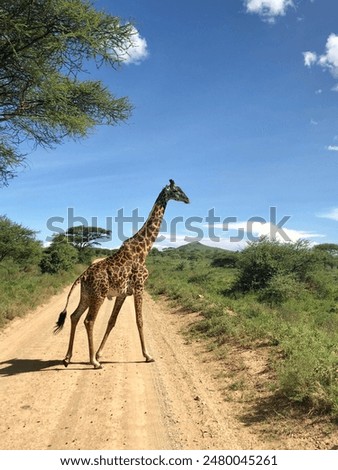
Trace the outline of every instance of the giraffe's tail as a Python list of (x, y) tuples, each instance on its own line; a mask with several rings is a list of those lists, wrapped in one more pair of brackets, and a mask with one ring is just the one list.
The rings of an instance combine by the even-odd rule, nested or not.
[(59, 333), (62, 329), (64, 325), (66, 318), (67, 314), (67, 310), (65, 308), (60, 314), (53, 331), (55, 335), (56, 334)]
[(65, 307), (61, 313), (60, 312), (59, 317), (56, 323), (53, 331), (55, 335), (56, 334), (59, 333), (62, 329), (64, 325), (67, 315), (67, 308), (69, 301), (70, 297), (75, 286), (81, 281), (82, 275), (82, 273), (75, 281), (71, 287), (71, 288), (68, 294), (66, 303)]

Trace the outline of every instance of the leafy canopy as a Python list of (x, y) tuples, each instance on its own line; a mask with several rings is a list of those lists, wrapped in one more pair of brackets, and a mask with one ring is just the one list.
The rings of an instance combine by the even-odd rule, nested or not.
[(80, 250), (94, 245), (98, 245), (102, 244), (97, 240), (104, 241), (109, 241), (111, 238), (111, 231), (100, 227), (96, 227), (80, 225), (79, 226), (69, 227), (65, 235), (67, 241), (71, 243)]
[(78, 260), (78, 253), (75, 247), (68, 243), (65, 237), (62, 239), (56, 237), (53, 241), (51, 245), (46, 249), (40, 262), (40, 268), (42, 273), (46, 273), (53, 274), (58, 273), (62, 271), (67, 271), (71, 269)]
[(0, 6), (0, 184), (7, 184), (9, 179), (15, 175), (15, 168), (24, 161), (25, 155), (21, 149), (23, 142), (29, 142), (34, 146), (50, 148), (59, 143), (66, 137), (76, 138), (85, 136), (92, 127), (99, 124), (115, 124), (128, 118), (131, 111), (131, 105), (126, 97), (116, 98), (100, 81), (84, 80), (87, 65), (92, 61), (99, 67), (104, 64), (115, 67), (125, 60), (129, 50), (133, 45), (133, 37), (137, 32), (131, 23), (123, 24), (119, 18), (96, 10), (88, 0), (2, 0)]
[(7, 259), (11, 259), (24, 267), (28, 266), (28, 265), (37, 261), (42, 256), (42, 250), (41, 243), (35, 239), (36, 232), (21, 225), (13, 222), (8, 217), (4, 216), (0, 216), (0, 263)]
[[(238, 266), (238, 274), (235, 286), (236, 289), (246, 292), (251, 290), (256, 291), (269, 287), (273, 278), (275, 283), (281, 283), (280, 277), (276, 280), (276, 276), (292, 275), (293, 279), (299, 282), (305, 282), (313, 270), (323, 263), (322, 261), (311, 248), (306, 240), (299, 240), (294, 243), (283, 244), (277, 241), (271, 241), (263, 236), (260, 240), (250, 243), (240, 254)], [(291, 284), (290, 278), (287, 283)]]

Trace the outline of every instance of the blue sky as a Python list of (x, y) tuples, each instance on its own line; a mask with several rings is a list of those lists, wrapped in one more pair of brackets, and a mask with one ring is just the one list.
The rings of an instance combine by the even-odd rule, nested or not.
[[(128, 96), (135, 108), (127, 123), (112, 127), (97, 127), (89, 137), (79, 142), (68, 141), (53, 150), (37, 149), (29, 155), (28, 165), (8, 187), (1, 190), (1, 211), (14, 221), (39, 231), (38, 238), (45, 242), (52, 234), (51, 227), (67, 228), (69, 207), (75, 216), (84, 217), (90, 225), (94, 216), (104, 228), (122, 209), (127, 217), (137, 208), (139, 215), (146, 218), (159, 191), (172, 177), (190, 198), (192, 204), (186, 205), (170, 202), (166, 214), (168, 225), (176, 216), (184, 219), (176, 224), (176, 243), (183, 243), (185, 236), (194, 237), (198, 232), (189, 230), (186, 220), (205, 234), (202, 241), (209, 244), (210, 228), (219, 239), (214, 245), (234, 249), (245, 245), (249, 219), (259, 216), (261, 222), (252, 225), (254, 236), (271, 232), (270, 207), (277, 208), (276, 222), (289, 215), (283, 229), (290, 239), (307, 238), (314, 243), (338, 242), (338, 202), (337, 197), (338, 143), (338, 4), (336, 0), (163, 0), (96, 0), (95, 6), (134, 23), (138, 33), (135, 37), (135, 48), (127, 62), (118, 70), (92, 68), (91, 78), (102, 79), (116, 96)], [(113, 239), (106, 247), (121, 245), (113, 223)], [(218, 219), (208, 224), (207, 217), (211, 209)], [(226, 232), (221, 222), (232, 216)], [(236, 240), (240, 228), (245, 232), (244, 240)], [(131, 235), (131, 224), (125, 224), (124, 234)], [(167, 234), (160, 246), (172, 245)]]

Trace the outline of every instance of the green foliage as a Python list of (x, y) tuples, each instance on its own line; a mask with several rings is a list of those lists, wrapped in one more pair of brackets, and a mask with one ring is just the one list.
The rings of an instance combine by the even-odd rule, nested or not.
[(68, 271), (73, 268), (78, 261), (78, 253), (76, 249), (70, 244), (66, 240), (62, 242), (52, 243), (50, 247), (46, 250), (40, 263), (40, 267), (42, 272), (52, 274), (58, 273), (62, 271)]
[(30, 310), (45, 302), (51, 296), (59, 292), (64, 286), (73, 281), (75, 276), (79, 275), (83, 271), (83, 266), (76, 265), (71, 271), (65, 271), (55, 274), (42, 274), (38, 266), (33, 264), (29, 272), (23, 271), (18, 264), (10, 259), (3, 261), (0, 267), (0, 296), (1, 300), (0, 307), (0, 327), (17, 316), (21, 316)]
[(337, 291), (338, 281), (337, 269), (333, 270), (329, 269), (318, 270), (310, 274), (307, 280), (307, 284), (313, 295), (320, 299), (331, 299), (338, 302), (338, 295)]
[(314, 246), (314, 250), (318, 252), (328, 253), (329, 254), (334, 257), (337, 257), (338, 255), (338, 244), (329, 243), (325, 243), (323, 244), (319, 244)]
[[(72, 246), (64, 242), (53, 243), (51, 247), (43, 252), (41, 243), (35, 239), (36, 233), (32, 230), (21, 225), (13, 222), (5, 216), (0, 216), (0, 296), (1, 300), (0, 309), (0, 325), (16, 316), (21, 315), (45, 301), (48, 296), (56, 293), (60, 287), (71, 281), (77, 271), (74, 263), (77, 259), (77, 250)], [(40, 265), (45, 274), (41, 274)]]
[(98, 67), (103, 64), (115, 67), (125, 60), (126, 53), (131, 46), (135, 29), (130, 23), (122, 24), (119, 18), (96, 10), (88, 0), (43, 0), (39, 1), (25, 0), (2, 0), (0, 7), (0, 26), (1, 32), (0, 47), (0, 128), (2, 135), (0, 139), (0, 183), (5, 184), (15, 175), (15, 167), (24, 161), (24, 156), (20, 151), (20, 143), (29, 140), (35, 145), (50, 147), (60, 143), (65, 136), (75, 138), (85, 136), (92, 127), (98, 124), (114, 124), (129, 117), (132, 107), (126, 98), (115, 98), (100, 81), (83, 80), (88, 61), (93, 61)]
[(260, 293), (258, 298), (262, 301), (274, 305), (282, 304), (291, 298), (295, 298), (300, 295), (301, 288), (300, 284), (296, 279), (293, 273), (285, 274), (287, 273), (277, 273), (271, 278), (264, 289)]
[(83, 271), (83, 266), (74, 265), (77, 260), (77, 250), (71, 245), (67, 243), (64, 237), (56, 237), (50, 247), (43, 252), (41, 243), (35, 239), (36, 232), (21, 225), (13, 222), (5, 216), (0, 216), (0, 326), (17, 316), (23, 315), (28, 311), (41, 304), (52, 295), (58, 292), (60, 288), (73, 280), (75, 275)]
[(280, 384), (280, 391), (292, 400), (300, 402), (320, 412), (332, 410), (338, 413), (338, 390), (337, 373), (338, 361), (336, 351), (336, 345), (327, 335), (317, 329), (309, 328), (308, 325), (302, 324), (293, 327), (283, 338), (281, 342), (286, 359), (277, 366)]
[(59, 234), (54, 237), (51, 246), (46, 250), (43, 258), (40, 264), (42, 271), (51, 273), (69, 269), (74, 263), (78, 262), (82, 264), (90, 264), (95, 257), (104, 257), (112, 254), (111, 250), (94, 250), (93, 246), (101, 245), (98, 241), (110, 240), (111, 231), (98, 227), (91, 227), (80, 225), (81, 226), (70, 227), (65, 234)]
[(295, 243), (283, 244), (277, 241), (270, 241), (263, 237), (261, 240), (249, 244), (240, 255), (238, 266), (238, 276), (234, 289), (246, 292), (251, 290), (256, 291), (266, 288), (271, 285), (273, 277), (292, 274), (295, 280), (303, 283), (307, 278), (316, 268), (322, 262), (310, 248), (308, 243), (304, 241), (299, 241)]
[(211, 265), (212, 267), (229, 268), (235, 268), (237, 265), (239, 257), (239, 253), (224, 250), (224, 253), (217, 254), (212, 260)]
[[(338, 362), (337, 355), (338, 333), (338, 268), (326, 265), (321, 252), (302, 241), (294, 245), (283, 245), (262, 241), (237, 254), (239, 261), (238, 268), (220, 267), (211, 261), (222, 257), (222, 253), (202, 249), (202, 256), (191, 260), (190, 251), (194, 248), (169, 250), (147, 258), (147, 264), (150, 274), (147, 287), (155, 295), (163, 295), (190, 311), (199, 311), (202, 317), (191, 329), (192, 334), (206, 337), (212, 341), (212, 346), (220, 355), (224, 344), (228, 344), (230, 339), (251, 350), (262, 344), (270, 346), (271, 366), (275, 368), (276, 382), (271, 384), (278, 394), (282, 394), (294, 403), (300, 403), (313, 412), (325, 412), (338, 417)], [(234, 290), (238, 285), (238, 279), (246, 280), (246, 289)], [(264, 282), (260, 282), (258, 273), (264, 277)], [(250, 282), (249, 271), (253, 277), (254, 282)]]
[(77, 249), (78, 261), (79, 263), (88, 265), (92, 263), (94, 256), (95, 258), (95, 253), (92, 247), (86, 247), (80, 250)]
[(173, 249), (179, 256), (188, 259), (195, 259), (209, 257), (211, 258), (215, 256), (215, 254), (223, 254), (225, 250), (223, 250), (205, 245), (199, 242), (192, 242), (181, 246), (176, 249)]
[(92, 257), (91, 261), (94, 258), (102, 258), (110, 256), (115, 252), (118, 250), (114, 249), (102, 248), (97, 248), (91, 248), (90, 253), (91, 251)]
[(21, 225), (13, 222), (5, 216), (0, 216), (0, 263), (7, 259), (11, 259), (19, 264), (19, 266), (27, 269), (32, 264), (36, 263), (41, 258), (42, 252), (41, 244), (35, 238), (36, 232)]
[(73, 244), (77, 248), (80, 250), (90, 247), (94, 245), (100, 245), (100, 242), (97, 240), (104, 241), (110, 240), (111, 235), (111, 231), (100, 227), (96, 227), (79, 225), (80, 226), (69, 227), (65, 235), (65, 236), (69, 243)]
[(337, 244), (329, 243), (325, 243), (325, 244), (314, 245), (314, 250), (316, 253), (320, 258), (325, 265), (325, 266), (333, 268), (338, 267), (338, 246)]
[(156, 248), (152, 248), (149, 254), (149, 256), (155, 257), (158, 256), (162, 256), (162, 252)]
[[(22, 164), (24, 160), (24, 156), (19, 154), (15, 149), (8, 146), (4, 139), (0, 137), (0, 186), (7, 184), (10, 179), (15, 175), (15, 168)], [(2, 128), (0, 125), (0, 131)]]

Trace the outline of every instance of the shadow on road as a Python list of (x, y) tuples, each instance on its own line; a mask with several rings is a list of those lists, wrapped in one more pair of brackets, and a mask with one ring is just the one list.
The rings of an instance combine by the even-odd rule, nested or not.
[[(13, 358), (0, 363), (1, 368), (0, 371), (0, 376), (10, 376), (24, 373), (44, 371), (48, 369), (49, 370), (57, 370), (54, 366), (62, 366), (62, 361), (58, 360), (53, 360), (45, 361), (37, 359), (23, 359)], [(53, 367), (55, 369), (49, 369)]]
[[(25, 373), (47, 371), (66, 370), (61, 360), (51, 360), (45, 361), (38, 359), (26, 359), (12, 358), (14, 359), (9, 359), (0, 363), (0, 376), (6, 377)], [(74, 370), (84, 370), (86, 369), (95, 370), (92, 365), (86, 362), (71, 362), (69, 369)], [(134, 364), (138, 363), (143, 364), (148, 364), (144, 361), (102, 361), (102, 365), (115, 364)], [(77, 366), (84, 366), (82, 367), (75, 367)]]

